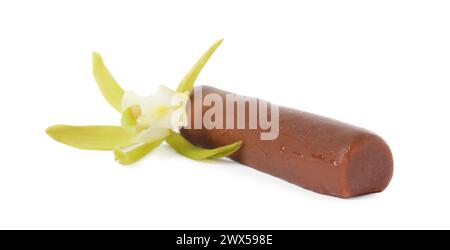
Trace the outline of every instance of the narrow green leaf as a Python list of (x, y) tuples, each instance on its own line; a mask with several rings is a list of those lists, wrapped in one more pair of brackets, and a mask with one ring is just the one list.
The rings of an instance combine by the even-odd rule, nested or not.
[(108, 69), (105, 65), (101, 56), (99, 53), (94, 52), (92, 56), (93, 66), (93, 74), (96, 81), (103, 95), (112, 107), (116, 109), (121, 114), (121, 107), (122, 97), (125, 91), (121, 87), (115, 80)]
[(195, 81), (202, 69), (208, 61), (217, 48), (218, 48), (223, 41), (223, 39), (220, 39), (211, 46), (202, 56), (181, 81), (177, 89), (178, 92), (184, 92), (186, 91), (190, 93), (192, 91)]
[(213, 149), (206, 149), (199, 147), (193, 145), (188, 141), (180, 134), (172, 131), (170, 136), (166, 138), (166, 142), (176, 151), (180, 154), (187, 157), (195, 160), (212, 159), (223, 157), (230, 155), (238, 150), (242, 146), (242, 141), (240, 141), (227, 145)]
[(155, 142), (145, 143), (133, 149), (126, 152), (122, 151), (119, 146), (114, 149), (115, 158), (120, 164), (127, 165), (131, 164), (141, 159), (160, 145), (164, 140), (165, 139), (160, 139), (156, 141)]
[(112, 150), (117, 146), (124, 147), (132, 145), (132, 140), (135, 134), (118, 126), (80, 126), (58, 125), (47, 128), (46, 133), (55, 140), (61, 143), (81, 149), (98, 150)]

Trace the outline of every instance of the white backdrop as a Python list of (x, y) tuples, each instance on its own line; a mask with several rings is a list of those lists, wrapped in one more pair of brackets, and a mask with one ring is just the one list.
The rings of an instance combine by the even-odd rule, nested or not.
[[(450, 14), (450, 1), (147, 1), (0, 1), (0, 75), (2, 118), (0, 134), (0, 228), (57, 229), (238, 229), (445, 228), (450, 228), (449, 178), (450, 173), (449, 154)], [(138, 163), (128, 168), (115, 163), (111, 152), (82, 151), (54, 142), (44, 132), (46, 127), (55, 124), (118, 124), (119, 116), (102, 97), (91, 74), (91, 51), (99, 51), (117, 80), (126, 88), (145, 94), (153, 93), (161, 83), (173, 88), (202, 53), (218, 38), (226, 39), (199, 77), (196, 84), (207, 84), (242, 94), (260, 97), (276, 103), (328, 116), (377, 131), (390, 145), (395, 159), (395, 172), (390, 187), (383, 193), (345, 200), (319, 195), (241, 165), (230, 162), (196, 162), (175, 154), (166, 144)]]

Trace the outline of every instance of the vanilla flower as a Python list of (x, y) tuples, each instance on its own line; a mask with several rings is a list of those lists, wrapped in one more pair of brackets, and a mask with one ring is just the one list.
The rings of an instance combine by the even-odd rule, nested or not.
[(113, 150), (116, 158), (122, 164), (132, 164), (152, 151), (165, 141), (179, 153), (189, 158), (197, 160), (217, 158), (232, 154), (240, 148), (242, 141), (212, 149), (204, 149), (191, 144), (179, 134), (176, 130), (187, 124), (187, 104), (196, 79), (201, 70), (223, 40), (219, 40), (201, 57), (180, 83), (177, 90), (172, 90), (164, 86), (160, 86), (158, 92), (149, 96), (140, 96), (132, 91), (124, 91), (115, 80), (105, 65), (99, 53), (93, 53), (93, 74), (104, 97), (122, 116), (121, 121), (121, 126), (81, 126), (57, 125), (47, 128), (46, 133), (57, 141), (80, 149)]
[(152, 95), (145, 97), (140, 96), (132, 91), (125, 92), (122, 98), (122, 110), (130, 109), (135, 120), (136, 118), (136, 130), (138, 133), (135, 139), (138, 142), (148, 142), (155, 141), (159, 139), (167, 137), (170, 133), (170, 129), (178, 129), (187, 124), (187, 115), (186, 113), (189, 96), (187, 92), (183, 93), (178, 92), (161, 85), (158, 92)]

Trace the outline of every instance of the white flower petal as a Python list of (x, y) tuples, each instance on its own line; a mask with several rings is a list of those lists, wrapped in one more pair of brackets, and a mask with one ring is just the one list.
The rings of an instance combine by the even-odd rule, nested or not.
[(136, 92), (131, 91), (127, 91), (123, 94), (122, 101), (122, 105), (121, 103), (122, 110), (125, 110), (130, 107), (134, 105), (140, 105), (142, 101), (143, 97), (140, 96), (135, 93)]
[(170, 105), (172, 99), (174, 95), (178, 94), (178, 92), (171, 90), (165, 86), (161, 85), (158, 90), (158, 92), (146, 97), (143, 100), (142, 105), (146, 107), (150, 110), (153, 108), (163, 105)]
[(170, 131), (168, 129), (159, 127), (151, 127), (149, 128), (144, 130), (139, 133), (135, 139), (136, 142), (142, 142), (144, 143), (153, 142), (157, 140), (161, 139), (169, 135), (170, 133)]

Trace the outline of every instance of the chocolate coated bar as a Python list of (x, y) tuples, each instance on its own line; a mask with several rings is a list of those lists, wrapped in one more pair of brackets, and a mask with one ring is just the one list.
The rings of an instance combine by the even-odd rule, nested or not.
[[(194, 103), (200, 101), (194, 99), (193, 95), (201, 91), (203, 97), (212, 93), (220, 95), (225, 100), (225, 96), (228, 92), (208, 86), (197, 86), (191, 96), (190, 128), (185, 128), (181, 130), (182, 135), (192, 143), (201, 147), (213, 148), (232, 143), (239, 140), (243, 140), (243, 147), (230, 156), (231, 159), (261, 171), (316, 192), (329, 195), (345, 198), (376, 192), (381, 192), (388, 186), (393, 174), (393, 160), (390, 149), (381, 137), (367, 130), (331, 119), (285, 107), (279, 107), (279, 133), (277, 138), (272, 140), (261, 140), (261, 129), (237, 129), (218, 128), (209, 129), (205, 128), (197, 129), (193, 128), (192, 124), (196, 116), (204, 115), (210, 106), (201, 105), (201, 110), (195, 110)], [(223, 105), (224, 122), (232, 118), (236, 121), (236, 111), (233, 118), (225, 110), (225, 105)], [(247, 121), (249, 105), (245, 105)]]

